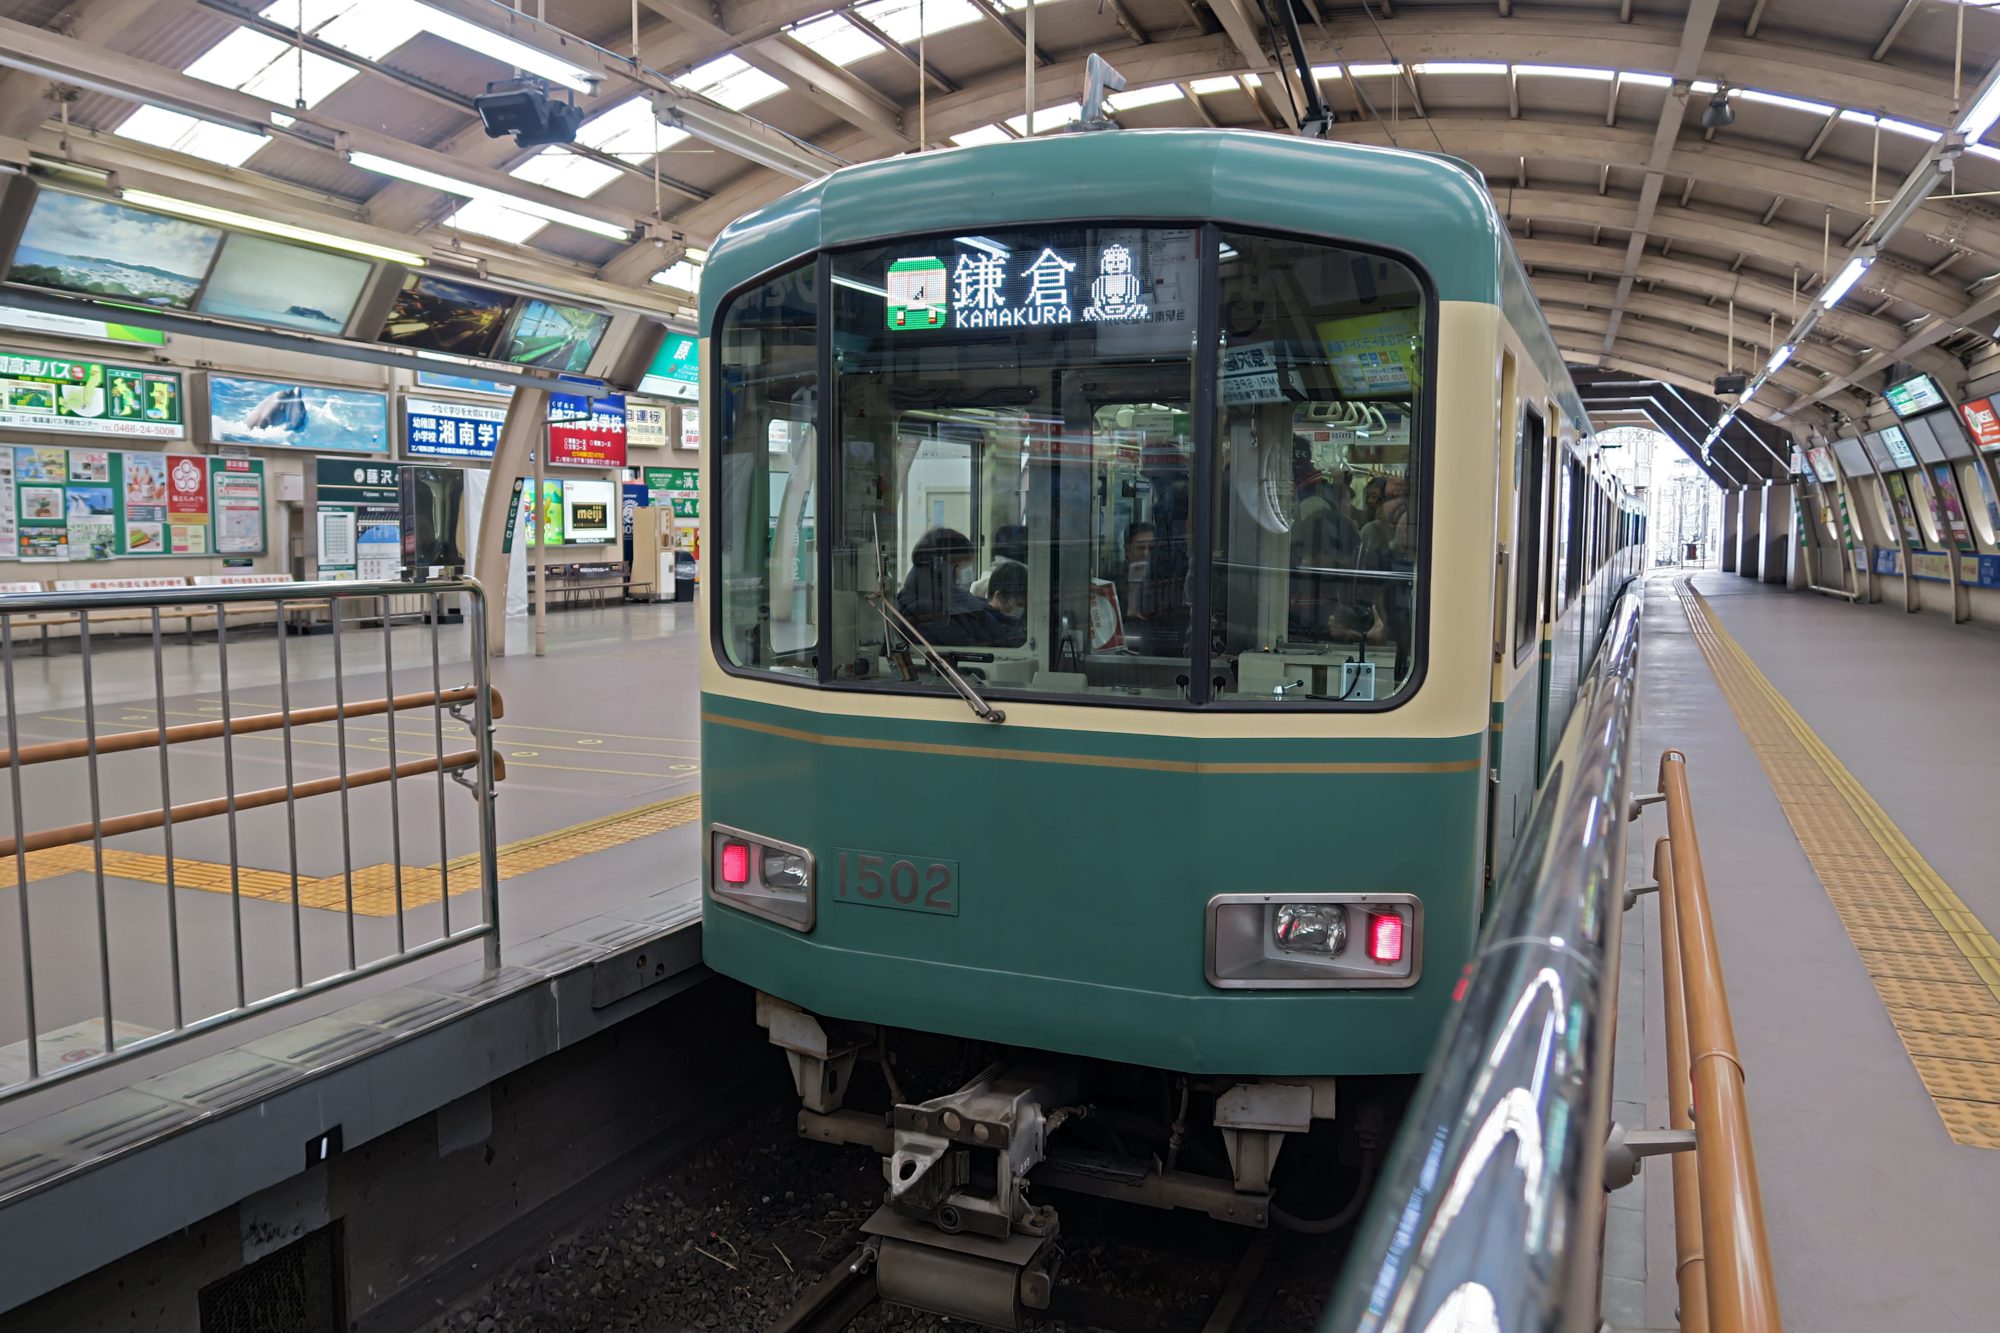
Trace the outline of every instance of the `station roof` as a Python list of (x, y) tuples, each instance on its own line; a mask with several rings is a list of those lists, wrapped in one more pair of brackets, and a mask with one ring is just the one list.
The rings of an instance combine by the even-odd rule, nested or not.
[[(1255, 0), (1038, 0), (911, 0), (421, 0), (0, 0), (0, 139), (25, 140), (38, 155), (205, 184), (222, 195), (408, 236), (473, 257), (531, 263), (585, 294), (623, 287), (663, 314), (689, 313), (703, 247), (729, 220), (841, 162), (1024, 135), (1032, 58), (1036, 132), (1056, 130), (1076, 114), (1088, 54), (1103, 54), (1127, 80), (1109, 107), (1126, 127), (1225, 126), (1294, 133), (1303, 94), (1278, 29)], [(1987, 370), (2000, 310), (2000, 148), (1963, 136), (2000, 47), (2000, 0), (1738, 0), (1437, 3), (1432, 0), (1293, 0), (1314, 79), (1336, 118), (1331, 137), (1451, 153), (1483, 170), (1563, 349), (1606, 423), (1643, 419), (1699, 446), (1718, 477), (1774, 475), (1793, 435), (1862, 419), (1893, 375), (1924, 370), (1955, 393)], [(484, 135), (471, 98), (523, 65), (575, 86), (587, 117), (577, 146), (524, 150)], [(1874, 263), (1811, 326), (1715, 445), (1713, 379), (1729, 367), (1757, 376), (1860, 244)]]

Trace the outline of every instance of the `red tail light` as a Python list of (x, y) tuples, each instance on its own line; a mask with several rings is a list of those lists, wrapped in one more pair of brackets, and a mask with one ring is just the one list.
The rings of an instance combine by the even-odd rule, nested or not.
[(721, 850), (720, 867), (721, 878), (724, 883), (738, 886), (747, 884), (750, 876), (750, 857), (748, 844), (733, 841), (724, 843)]
[(1366, 952), (1371, 961), (1381, 965), (1400, 963), (1404, 952), (1404, 924), (1400, 915), (1391, 913), (1371, 916), (1366, 933)]

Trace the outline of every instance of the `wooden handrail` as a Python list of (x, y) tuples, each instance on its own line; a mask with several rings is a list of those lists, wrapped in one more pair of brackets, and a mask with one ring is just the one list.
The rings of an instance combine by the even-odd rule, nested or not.
[[(282, 712), (255, 714), (239, 718), (183, 724), (161, 729), (109, 733), (96, 739), (96, 753), (106, 755), (186, 742), (209, 740), (281, 729), (288, 723), (295, 727), (332, 722), (342, 718), (358, 718), (430, 706), (441, 707), (473, 701), (477, 692), (470, 686), (441, 691), (408, 693), (390, 698), (294, 709), (289, 714)], [(37, 764), (86, 757), (90, 751), (88, 740), (76, 739), (26, 746), (19, 753), (19, 763), (23, 768)], [(496, 721), (504, 715), (504, 704), (498, 688), (491, 688), (492, 716)], [(0, 771), (12, 766), (15, 761), (14, 752), (0, 748)]]
[(1710, 1333), (1777, 1333), (1782, 1329), (1744, 1091), (1744, 1074), (1734, 1037), (1687, 782), (1685, 755), (1669, 749), (1660, 760), (1660, 786), (1667, 812), (1670, 878), (1660, 880), (1662, 898), (1672, 895), (1678, 974), (1665, 977), (1670, 993), (1678, 980), (1686, 1015), (1685, 1053), (1696, 1142), (1695, 1171), (1699, 1185), (1701, 1266)]
[[(167, 810), (154, 809), (104, 819), (99, 827), (86, 822), (29, 834), (25, 839), (0, 838), (0, 858), (92, 841), (97, 827), (105, 838), (162, 827), (167, 821)], [(477, 766), (479, 755), (477, 748), (435, 757), (417, 759), (347, 775), (344, 784), (350, 789), (379, 784), (390, 779), (419, 776), (440, 770), (453, 771)], [(170, 809), (174, 825), (228, 813), (232, 805), (226, 796), (179, 804)], [(238, 812), (284, 803), (289, 789), (279, 786), (236, 795), (233, 808)], [(295, 800), (341, 790), (343, 778), (338, 775), (296, 783), (288, 792)], [(504, 759), (497, 753), (493, 756), (494, 781), (504, 779)]]
[[(1692, 1130), (1689, 1055), (1685, 1001), (1670, 839), (1661, 837), (1655, 844), (1654, 872), (1659, 891), (1667, 1073), (1668, 1121), (1671, 1130)], [(1679, 1320), (1682, 1333), (1710, 1333), (1701, 1229), (1700, 1189), (1695, 1162), (1691, 1153), (1675, 1153), (1671, 1160), (1672, 1200), (1675, 1237), (1675, 1271), (1679, 1294)]]

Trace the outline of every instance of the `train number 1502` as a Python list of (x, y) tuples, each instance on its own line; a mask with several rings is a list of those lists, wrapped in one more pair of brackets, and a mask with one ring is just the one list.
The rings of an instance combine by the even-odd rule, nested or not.
[(959, 863), (914, 856), (836, 848), (835, 901), (954, 916), (959, 915)]

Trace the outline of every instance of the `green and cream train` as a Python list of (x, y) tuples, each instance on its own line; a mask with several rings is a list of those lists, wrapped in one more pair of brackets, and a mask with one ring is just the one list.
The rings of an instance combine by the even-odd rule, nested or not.
[[(1053, 1222), (1023, 1187), (1029, 1177), (1265, 1222), (1278, 1146), (1321, 1120), (1362, 1124), (1423, 1068), (1479, 931), (1485, 897), (1555, 755), (1614, 597), (1640, 563), (1644, 520), (1600, 465), (1581, 404), (1478, 172), (1439, 156), (1245, 132), (1111, 130), (916, 155), (840, 170), (733, 224), (710, 251), (703, 280), (705, 961), (758, 991), (759, 1018), (791, 1059), (810, 1134), (879, 1146), (893, 1196), (881, 1224), (984, 1236), (1018, 1263)], [(847, 1081), (912, 1032), (956, 1037), (982, 1072), (961, 1087), (892, 1089), (887, 1117), (848, 1104)]]

